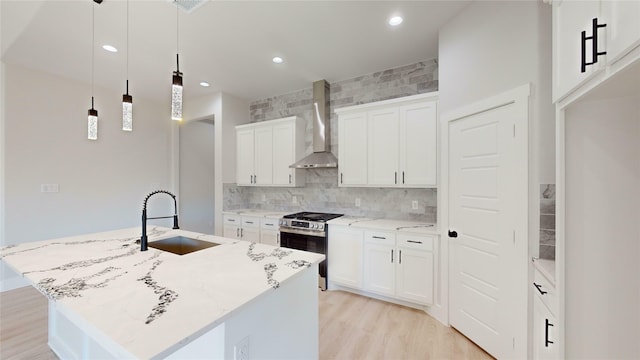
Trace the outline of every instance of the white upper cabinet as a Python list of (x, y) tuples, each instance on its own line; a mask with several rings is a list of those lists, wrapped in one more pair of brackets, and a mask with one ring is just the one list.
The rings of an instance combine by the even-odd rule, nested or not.
[(606, 0), (574, 1), (562, 0), (553, 2), (553, 101), (571, 102), (574, 98), (594, 87), (626, 66), (640, 59), (640, 0)]
[[(594, 18), (599, 20), (599, 25), (602, 21), (599, 1), (561, 1), (553, 3), (553, 98), (555, 102), (588, 79), (601, 69), (605, 59), (601, 56), (597, 57), (598, 63), (586, 66), (583, 73), (582, 58), (582, 47), (584, 41), (585, 62), (593, 62), (592, 54), (593, 46), (597, 46), (597, 51), (604, 51), (606, 36), (605, 28), (596, 28), (595, 34), (592, 28)], [(582, 40), (581, 34), (584, 30), (586, 38), (596, 34), (598, 43), (594, 44), (593, 40)]]
[(339, 182), (340, 186), (363, 186), (367, 184), (367, 136), (366, 132), (367, 126), (367, 120), (366, 113), (355, 113), (351, 114), (340, 115), (339, 122)]
[(304, 184), (304, 178), (299, 169), (292, 169), (288, 167), (302, 157), (304, 152), (304, 142), (305, 130), (304, 121), (296, 116), (275, 120), (236, 126), (236, 133), (237, 155), (236, 180), (238, 185), (251, 186), (300, 186)]
[(605, 19), (611, 23), (611, 27), (607, 34), (607, 57), (610, 62), (615, 62), (632, 50), (640, 45), (640, 1), (635, 0), (631, 1), (606, 1), (602, 2), (602, 12)]
[(385, 187), (437, 187), (437, 92), (424, 94), (348, 107), (335, 110), (339, 117), (339, 177), (338, 181), (340, 186)]
[(289, 166), (298, 160), (304, 152), (304, 145), (305, 127), (302, 119), (295, 120), (278, 123), (273, 125), (273, 185), (284, 186), (299, 186), (303, 184), (304, 177), (303, 170), (290, 168)]
[(367, 114), (368, 118), (367, 122), (368, 160), (368, 184), (376, 186), (394, 186), (398, 184), (399, 144), (399, 115), (397, 106), (378, 110), (371, 111)]
[(405, 186), (418, 186), (422, 185), (433, 186), (437, 184), (436, 170), (437, 166), (437, 103), (434, 101), (408, 105), (400, 107), (400, 141), (399, 165), (400, 175), (399, 182)]
[(236, 173), (236, 180), (238, 185), (253, 185), (254, 165), (254, 128), (244, 128), (246, 129), (237, 130), (236, 135), (237, 154)]
[(269, 185), (273, 183), (273, 130), (272, 126), (263, 126), (255, 127), (254, 134), (254, 179), (253, 181), (254, 185)]

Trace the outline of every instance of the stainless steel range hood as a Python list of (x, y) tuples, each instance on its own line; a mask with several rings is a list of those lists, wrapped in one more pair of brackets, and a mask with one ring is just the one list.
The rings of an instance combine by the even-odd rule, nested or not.
[(324, 80), (313, 82), (313, 153), (291, 165), (290, 168), (333, 168), (337, 167), (337, 158), (331, 153), (330, 140), (330, 120), (329, 97), (329, 84)]

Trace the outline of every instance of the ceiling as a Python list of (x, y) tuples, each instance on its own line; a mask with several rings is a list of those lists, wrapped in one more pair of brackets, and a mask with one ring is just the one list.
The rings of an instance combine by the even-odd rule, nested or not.
[[(438, 57), (438, 30), (471, 1), (207, 1), (189, 13), (177, 10), (170, 0), (129, 0), (129, 70), (130, 94), (159, 101), (170, 98), (171, 76), (176, 67), (177, 36), (179, 39), (180, 69), (184, 74), (184, 95), (186, 99), (222, 91), (249, 100), (254, 100), (307, 88), (316, 80), (325, 79), (331, 83), (378, 71)], [(95, 85), (124, 92), (127, 60), (127, 2), (123, 0), (104, 0), (100, 6), (89, 0), (0, 0), (1, 12), (2, 60), (9, 64), (18, 64), (87, 83), (91, 83), (92, 31), (92, 9), (95, 10)], [(395, 28), (387, 24), (388, 18), (397, 14), (404, 18), (404, 22)], [(118, 53), (109, 53), (101, 48), (106, 43), (119, 49)], [(271, 60), (275, 56), (283, 57), (284, 63), (275, 65)], [(206, 89), (198, 84), (205, 80), (212, 85)]]

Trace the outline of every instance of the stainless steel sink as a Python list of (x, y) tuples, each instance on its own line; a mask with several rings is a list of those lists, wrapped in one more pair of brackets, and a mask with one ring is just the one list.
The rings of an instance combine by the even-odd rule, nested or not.
[(148, 246), (157, 249), (173, 253), (178, 255), (182, 255), (194, 252), (219, 245), (219, 244), (181, 236), (177, 236), (155, 241), (148, 243)]

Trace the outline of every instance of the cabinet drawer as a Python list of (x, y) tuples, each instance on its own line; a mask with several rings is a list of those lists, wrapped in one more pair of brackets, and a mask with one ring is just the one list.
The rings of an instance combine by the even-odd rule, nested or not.
[(223, 223), (226, 225), (231, 225), (239, 227), (241, 226), (241, 219), (240, 215), (236, 215), (227, 214), (223, 215)]
[(260, 226), (262, 230), (279, 230), (279, 219), (266, 218), (262, 218), (260, 222)]
[(365, 231), (365, 242), (376, 243), (391, 246), (395, 246), (396, 237), (395, 232), (389, 231)]
[(410, 248), (418, 250), (429, 251), (433, 251), (434, 236), (425, 235), (421, 235), (402, 233), (398, 233), (397, 238), (397, 246), (399, 247)]
[(243, 216), (241, 217), (242, 223), (242, 227), (245, 228), (259, 228), (260, 226), (260, 218), (258, 217), (253, 217)]
[(538, 270), (534, 270), (534, 280), (532, 285), (535, 296), (539, 297), (542, 301), (551, 311), (554, 315), (557, 314), (557, 296), (555, 288)]

